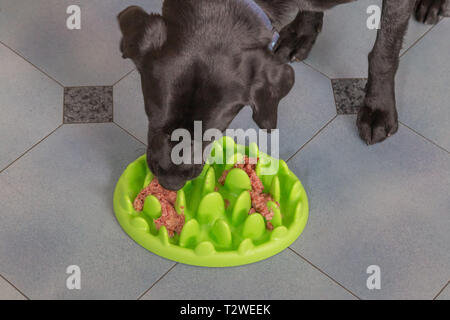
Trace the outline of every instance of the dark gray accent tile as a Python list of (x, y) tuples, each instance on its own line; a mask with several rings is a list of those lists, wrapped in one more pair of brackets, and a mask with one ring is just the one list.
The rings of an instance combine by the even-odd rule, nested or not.
[(353, 114), (357, 114), (361, 106), (364, 101), (365, 95), (365, 88), (367, 83), (367, 79), (361, 78), (357, 78), (353, 79), (332, 79), (332, 85), (334, 93), (337, 111), (339, 115)]
[(67, 87), (64, 91), (64, 123), (68, 124), (79, 123), (105, 123), (113, 121), (113, 87), (108, 86), (104, 87), (100, 86), (94, 86), (90, 87)]

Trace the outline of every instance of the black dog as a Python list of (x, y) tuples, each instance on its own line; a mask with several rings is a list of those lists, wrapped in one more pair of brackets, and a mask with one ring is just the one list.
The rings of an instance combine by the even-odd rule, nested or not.
[[(193, 133), (194, 121), (203, 121), (203, 130), (214, 128), (224, 131), (242, 108), (247, 105), (253, 106), (253, 119), (261, 129), (276, 129), (279, 101), (288, 94), (294, 83), (294, 71), (287, 63), (294, 60), (302, 60), (306, 58), (322, 28), (323, 11), (340, 4), (351, 2), (356, 0), (254, 0), (280, 31), (280, 37), (272, 51), (269, 47), (273, 39), (273, 32), (267, 28), (257, 11), (245, 0), (164, 0), (162, 15), (148, 14), (139, 7), (130, 7), (119, 14), (118, 18), (123, 37), (121, 44), (123, 57), (132, 59), (141, 75), (146, 111), (149, 121), (148, 148), (148, 163), (163, 187), (173, 190), (181, 189), (186, 181), (195, 178), (202, 171), (202, 165), (187, 164), (175, 165), (170, 158), (175, 143), (170, 140), (173, 129), (184, 128)], [(417, 20), (427, 23), (436, 23), (440, 16), (450, 15), (450, 0), (384, 0), (381, 25), (374, 48), (369, 56), (369, 78), (365, 102), (358, 116), (357, 124), (361, 138), (369, 144), (378, 143), (397, 132), (398, 126), (395, 96), (394, 81), (399, 62), (399, 55), (410, 17), (415, 8)], [(298, 13), (292, 22), (291, 12)]]

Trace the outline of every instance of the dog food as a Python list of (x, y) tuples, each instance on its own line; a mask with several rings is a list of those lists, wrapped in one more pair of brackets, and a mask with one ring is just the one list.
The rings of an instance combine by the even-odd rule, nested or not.
[(167, 190), (161, 186), (155, 177), (150, 184), (139, 193), (134, 202), (134, 207), (136, 211), (142, 211), (144, 206), (145, 200), (149, 195), (155, 196), (159, 201), (161, 205), (161, 217), (154, 221), (158, 231), (163, 226), (165, 226), (168, 232), (169, 237), (173, 237), (176, 233), (180, 234), (185, 224), (185, 218), (184, 214), (178, 214), (174, 207), (177, 196), (176, 192)]
[[(225, 183), (226, 178), (229, 172), (229, 170), (225, 170), (222, 175), (219, 179), (219, 181), (218, 179), (219, 184), (224, 185)], [(216, 186), (217, 191), (219, 190)]]
[[(267, 222), (267, 230), (273, 230), (273, 226), (269, 220), (273, 220), (274, 212), (268, 208), (267, 203), (268, 202), (273, 200), (270, 194), (263, 193), (264, 187), (261, 180), (257, 175), (255, 170), (256, 168), (256, 164), (253, 164), (255, 159), (250, 159), (247, 155), (244, 159), (244, 163), (235, 164), (234, 168), (238, 168), (244, 170), (247, 174), (249, 176), (252, 188), (250, 192), (252, 207), (249, 212), (249, 215), (253, 214), (257, 212), (261, 214), (265, 218)], [(223, 185), (229, 172), (230, 171), (224, 171), (218, 182)], [(277, 203), (278, 207), (280, 205)]]

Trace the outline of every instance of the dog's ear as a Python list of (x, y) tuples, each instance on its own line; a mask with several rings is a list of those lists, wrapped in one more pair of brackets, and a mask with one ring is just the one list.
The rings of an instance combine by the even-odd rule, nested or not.
[(166, 40), (167, 35), (166, 24), (162, 16), (157, 14), (148, 14), (141, 8), (137, 6), (130, 6), (121, 12), (118, 16), (119, 25), (123, 36), (120, 46), (124, 58), (132, 59), (138, 67), (141, 59), (148, 51), (160, 49), (162, 47)]
[(250, 82), (250, 101), (253, 111), (253, 118), (257, 125), (262, 129), (272, 130), (277, 128), (278, 108), (280, 101), (289, 93), (293, 86), (295, 81), (295, 74), (293, 69), (290, 65), (278, 63), (269, 52), (260, 50), (249, 63), (251, 70), (248, 70)]

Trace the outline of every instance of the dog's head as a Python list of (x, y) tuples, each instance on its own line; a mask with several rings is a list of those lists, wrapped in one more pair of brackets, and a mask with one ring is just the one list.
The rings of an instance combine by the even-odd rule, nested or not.
[[(291, 67), (277, 62), (267, 47), (271, 37), (266, 37), (266, 42), (243, 46), (242, 35), (236, 35), (236, 43), (230, 42), (211, 41), (211, 37), (217, 37), (218, 30), (202, 30), (208, 32), (199, 38), (187, 34), (190, 26), (182, 25), (173, 19), (165, 19), (160, 15), (148, 14), (139, 7), (129, 7), (118, 16), (123, 37), (121, 47), (124, 57), (132, 59), (140, 71), (146, 111), (149, 121), (147, 161), (150, 169), (158, 178), (162, 186), (171, 190), (177, 190), (183, 187), (186, 181), (193, 179), (201, 173), (203, 164), (198, 162), (198, 152), (202, 153), (209, 142), (203, 143), (202, 136), (194, 135), (194, 122), (201, 122), (201, 134), (210, 129), (223, 132), (243, 107), (249, 104), (253, 110), (253, 119), (260, 128), (269, 130), (277, 128), (278, 104), (282, 98), (288, 94), (294, 84), (294, 73)], [(181, 151), (183, 158), (192, 160), (180, 164), (173, 159), (174, 152), (180, 156), (179, 141), (173, 141), (177, 129), (181, 129), (190, 134), (192, 138), (191, 148), (185, 148)]]

